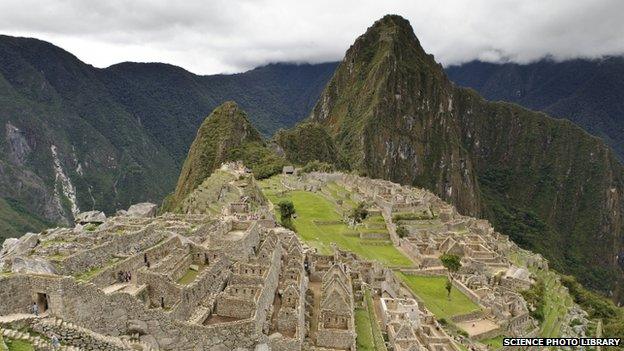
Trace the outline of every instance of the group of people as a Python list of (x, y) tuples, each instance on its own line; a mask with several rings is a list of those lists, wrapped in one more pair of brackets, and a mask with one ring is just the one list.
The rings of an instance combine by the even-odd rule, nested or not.
[(119, 271), (118, 274), (118, 281), (123, 283), (124, 282), (129, 282), (132, 280), (132, 276), (131, 272), (127, 271)]

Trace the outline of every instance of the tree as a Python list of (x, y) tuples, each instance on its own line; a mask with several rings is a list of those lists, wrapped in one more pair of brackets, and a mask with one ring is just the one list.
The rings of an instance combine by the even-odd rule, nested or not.
[(357, 206), (353, 208), (351, 213), (349, 217), (353, 220), (354, 223), (358, 223), (367, 218), (368, 214), (368, 210), (366, 208), (366, 203), (364, 202), (360, 202)]
[(451, 279), (453, 279), (452, 274), (458, 271), (461, 267), (460, 257), (456, 255), (452, 254), (444, 254), (440, 256), (442, 264), (449, 272), (447, 279), (445, 289), (446, 287), (449, 301), (450, 299), (450, 293), (452, 288), (452, 284)]
[(287, 200), (283, 200), (278, 203), (278, 207), (280, 215), (280, 221), (283, 227), (294, 231), (295, 230), (294, 226), (292, 222), (292, 217), (295, 213), (295, 209), (294, 205), (291, 201)]
[(444, 254), (439, 257), (442, 263), (442, 264), (451, 274), (457, 272), (461, 267), (461, 260), (459, 256), (452, 254)]
[(407, 236), (408, 236), (409, 232), (405, 227), (400, 225), (400, 226), (397, 227), (396, 232), (396, 234), (400, 237), (398, 238), (403, 238)]
[(278, 203), (278, 205), (279, 211), (282, 223), (284, 221), (290, 221), (292, 217), (295, 213), (295, 208), (293, 202), (289, 200), (283, 200)]

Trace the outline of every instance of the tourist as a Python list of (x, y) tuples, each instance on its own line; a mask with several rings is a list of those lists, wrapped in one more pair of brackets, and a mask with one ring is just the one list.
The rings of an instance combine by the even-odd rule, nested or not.
[(36, 316), (40, 315), (39, 314), (39, 310), (38, 306), (36, 302), (33, 302), (32, 309), (32, 313)]
[(51, 338), (51, 340), (52, 346), (56, 349), (60, 347), (60, 342), (58, 338), (54, 333)]

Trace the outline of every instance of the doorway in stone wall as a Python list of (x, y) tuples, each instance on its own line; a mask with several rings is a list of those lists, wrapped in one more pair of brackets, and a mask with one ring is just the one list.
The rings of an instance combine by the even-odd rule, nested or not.
[(43, 293), (37, 293), (37, 304), (39, 312), (40, 313), (44, 313), (48, 310), (49, 306), (49, 298), (47, 294)]

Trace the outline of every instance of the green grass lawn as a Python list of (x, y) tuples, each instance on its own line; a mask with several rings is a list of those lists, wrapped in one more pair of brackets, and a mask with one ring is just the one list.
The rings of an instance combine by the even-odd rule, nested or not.
[(5, 339), (5, 342), (7, 346), (9, 351), (34, 351), (34, 346), (28, 342), (27, 341), (11, 339)]
[(506, 337), (502, 335), (497, 337), (481, 340), (481, 343), (488, 345), (491, 349), (495, 350), (502, 349), (503, 345), (503, 338), (505, 338)]
[[(335, 243), (338, 247), (355, 253), (367, 259), (376, 260), (389, 266), (411, 266), (412, 262), (389, 242), (381, 241), (361, 240), (355, 231), (342, 222), (342, 218), (338, 213), (334, 204), (320, 194), (304, 191), (289, 191), (281, 195), (276, 188), (275, 177), (266, 181), (262, 181), (261, 185), (266, 196), (275, 204), (283, 200), (291, 200), (295, 207), (297, 218), (293, 219), (293, 223), (299, 236), (309, 245), (318, 249), (320, 253), (331, 254), (331, 243)], [(337, 224), (325, 224), (321, 222), (334, 222)]]
[(373, 302), (369, 290), (366, 290), (365, 295), (365, 308), (355, 308), (355, 320), (357, 337), (356, 342), (358, 351), (387, 351), (377, 318), (374, 313)]
[(362, 308), (356, 308), (355, 311), (355, 320), (356, 330), (357, 336), (356, 341), (357, 351), (375, 351), (374, 341), (371, 326), (371, 322), (367, 310)]
[(465, 314), (478, 310), (479, 306), (474, 303), (465, 295), (454, 287), (451, 290), (451, 299), (447, 299), (447, 292), (445, 288), (446, 280), (446, 276), (418, 276), (398, 273), (400, 276), (414, 293), (423, 300), (425, 307), (431, 311), (437, 318), (443, 318), (450, 322), (450, 317)]

